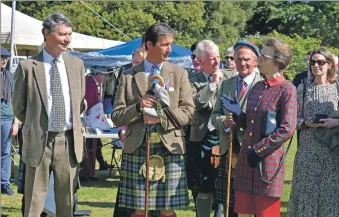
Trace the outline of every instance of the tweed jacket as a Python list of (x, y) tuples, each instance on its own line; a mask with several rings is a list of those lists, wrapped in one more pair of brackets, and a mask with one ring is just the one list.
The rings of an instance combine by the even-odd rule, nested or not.
[(235, 70), (229, 69), (221, 69), (220, 71), (222, 72), (225, 79), (225, 80), (228, 79), (229, 79), (238, 75), (238, 73), (236, 69)]
[[(144, 140), (146, 131), (145, 125), (143, 121), (143, 117), (137, 112), (136, 105), (146, 93), (148, 88), (148, 84), (144, 70), (144, 61), (142, 63), (126, 71), (121, 75), (113, 109), (112, 118), (113, 123), (118, 127), (123, 126), (128, 126), (124, 148), (124, 152), (129, 153), (133, 153), (141, 144)], [(171, 86), (168, 91), (170, 98), (170, 107), (183, 127), (191, 121), (194, 109), (194, 103), (192, 97), (187, 71), (177, 65), (167, 62), (163, 62), (163, 66), (161, 70), (161, 76), (168, 79)], [(159, 132), (161, 140), (165, 147), (173, 154), (181, 154), (185, 153), (184, 134), (182, 130), (170, 130), (172, 131)]]
[[(279, 82), (270, 84), (265, 81), (260, 81), (253, 87), (248, 95), (246, 114), (246, 132), (243, 139), (235, 174), (235, 190), (261, 196), (281, 197), (283, 192), (284, 174), (284, 165), (281, 169), (276, 177), (271, 184), (267, 184), (261, 179), (259, 167), (255, 168), (248, 167), (247, 158), (247, 152), (252, 146), (257, 155), (261, 157), (263, 168), (263, 178), (271, 180), (273, 175), (276, 173), (279, 163), (284, 152), (284, 148), (283, 144), (291, 137), (296, 128), (297, 116), (297, 102), (296, 89), (291, 82), (286, 80), (282, 77)], [(266, 137), (262, 136), (267, 108), (268, 109), (277, 113), (277, 123), (280, 124), (273, 133)]]
[[(237, 88), (238, 82), (238, 76), (234, 76), (229, 79), (223, 81), (218, 92), (217, 99), (214, 109), (212, 113), (212, 123), (219, 133), (220, 143), (220, 153), (221, 155), (225, 154), (228, 150), (229, 146), (229, 133), (225, 133), (224, 128), (223, 122), (229, 112), (225, 109), (224, 109), (219, 97), (225, 94), (232, 97), (239, 95)], [(246, 93), (245, 93), (240, 101), (241, 107), (243, 112), (246, 112), (248, 93), (253, 86), (259, 81), (263, 80), (258, 71), (252, 73), (256, 73), (254, 80), (250, 87), (247, 87)], [(239, 142), (241, 142), (245, 131), (240, 126), (236, 126), (235, 133)]]
[[(40, 52), (39, 54), (31, 59), (24, 60), (20, 62), (15, 73), (14, 78), (13, 109), (15, 115), (23, 124), (22, 133), (23, 131), (23, 160), (28, 166), (36, 167), (40, 164), (47, 144), (48, 132), (48, 112), (47, 114), (48, 105), (46, 79), (43, 57), (43, 52)], [(66, 54), (62, 54), (68, 77), (71, 98), (72, 116), (75, 155), (78, 163), (82, 162), (83, 154), (83, 143), (82, 126), (80, 116), (82, 112), (85, 93), (85, 74), (83, 61), (75, 57)]]
[[(219, 86), (214, 90), (209, 87), (209, 83), (206, 78), (203, 72), (197, 72), (194, 77), (189, 78), (193, 89), (193, 97), (195, 104), (195, 110), (191, 124), (190, 141), (199, 142), (203, 139), (206, 134), (208, 130), (207, 126), (217, 98), (217, 93)], [(220, 86), (221, 82), (219, 85)]]

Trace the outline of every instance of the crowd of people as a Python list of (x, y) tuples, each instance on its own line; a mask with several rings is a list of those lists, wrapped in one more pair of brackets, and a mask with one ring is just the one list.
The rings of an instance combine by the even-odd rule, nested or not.
[[(171, 46), (175, 38), (175, 31), (167, 23), (159, 22), (148, 27), (143, 36), (143, 44), (132, 55), (132, 63), (119, 72), (119, 80), (111, 90), (107, 115), (119, 129), (119, 135), (123, 143), (120, 179), (113, 216), (140, 217), (146, 216), (145, 201), (151, 216), (177, 217), (175, 210), (184, 209), (189, 205), (189, 190), (191, 190), (197, 217), (209, 217), (214, 209), (214, 217), (220, 217), (227, 214), (232, 217), (279, 217), (284, 184), (286, 148), (284, 144), (297, 132), (297, 152), (295, 158), (291, 193), (288, 205), (287, 217), (339, 217), (339, 154), (338, 109), (339, 95), (338, 72), (338, 57), (322, 47), (310, 52), (307, 57), (307, 69), (301, 73), (291, 82), (285, 78), (284, 71), (293, 60), (293, 52), (285, 41), (275, 38), (266, 38), (261, 50), (251, 41), (241, 40), (226, 50), (223, 69), (219, 48), (213, 41), (205, 39), (191, 46), (193, 69), (188, 72), (179, 66), (168, 62)], [(46, 45), (37, 56), (21, 61), (13, 77), (6, 67), (10, 53), (5, 49), (1, 49), (1, 75), (2, 81), (1, 110), (1, 193), (9, 195), (14, 194), (9, 185), (11, 136), (18, 134), (18, 122), (21, 122), (22, 155), (24, 183), (17, 189), (24, 194), (23, 217), (39, 217), (43, 211), (51, 170), (54, 175), (54, 184), (56, 216), (73, 217), (74, 194), (77, 190), (79, 165), (84, 159), (83, 127), (80, 115), (105, 98), (102, 94), (102, 84), (106, 78), (105, 73), (94, 71), (85, 77), (83, 61), (66, 53), (71, 40), (72, 22), (65, 16), (58, 12), (48, 16), (43, 23), (42, 33)], [(85, 142), (87, 149), (92, 149), (88, 177), (94, 177), (95, 159), (98, 158), (102, 170), (112, 167), (104, 161), (100, 152), (101, 142), (93, 139)], [(149, 163), (145, 165), (149, 151)]]

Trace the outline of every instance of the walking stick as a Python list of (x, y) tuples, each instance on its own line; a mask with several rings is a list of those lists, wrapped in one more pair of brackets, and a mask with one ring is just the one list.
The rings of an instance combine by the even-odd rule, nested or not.
[(145, 195), (145, 217), (148, 217), (148, 206), (149, 188), (149, 168), (150, 152), (151, 138), (150, 125), (147, 124), (146, 127), (147, 142), (146, 153), (146, 178)]
[[(147, 139), (146, 156), (146, 174), (145, 193), (145, 217), (148, 217), (148, 212), (149, 190), (149, 168), (150, 154), (151, 136), (151, 132), (150, 125), (148, 124), (146, 124), (146, 135)], [(152, 85), (152, 80), (157, 79), (159, 80), (159, 84), (162, 86), (164, 86), (164, 80), (161, 76), (157, 75), (154, 75), (150, 77), (148, 83), (148, 88), (150, 89)]]
[(229, 217), (229, 210), (230, 196), (231, 178), (232, 161), (233, 137), (233, 131), (231, 127), (229, 134), (229, 148), (228, 161), (226, 161), (226, 167), (228, 170), (227, 180), (226, 197), (226, 202), (225, 217)]

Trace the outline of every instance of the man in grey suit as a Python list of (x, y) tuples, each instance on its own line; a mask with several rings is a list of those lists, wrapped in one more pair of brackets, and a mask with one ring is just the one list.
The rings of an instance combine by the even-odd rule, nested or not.
[[(194, 182), (195, 190), (198, 194), (196, 200), (197, 213), (199, 217), (209, 217), (214, 200), (215, 182), (217, 167), (217, 162), (211, 163), (212, 149), (219, 144), (219, 139), (217, 130), (214, 128), (211, 122), (211, 113), (214, 107), (216, 101), (217, 91), (221, 83), (224, 78), (224, 74), (219, 70), (220, 60), (220, 55), (218, 46), (212, 40), (202, 40), (197, 46), (195, 51), (196, 57), (202, 70), (196, 73), (195, 76), (190, 78), (190, 81), (193, 88), (193, 96), (196, 107), (191, 124), (190, 139), (191, 144), (190, 145), (196, 148), (194, 166), (195, 164), (195, 176)], [(220, 207), (219, 212), (220, 213), (214, 216), (221, 216), (222, 207)], [(215, 212), (218, 213), (218, 208)]]
[(54, 172), (54, 187), (56, 207), (56, 217), (73, 217), (73, 199), (74, 187), (77, 181), (76, 174), (77, 166), (81, 162), (83, 154), (83, 145), (82, 126), (80, 117), (83, 107), (85, 92), (84, 66), (81, 60), (64, 53), (67, 49), (71, 41), (72, 27), (71, 21), (61, 13), (57, 12), (45, 18), (42, 31), (45, 42), (45, 48), (35, 57), (20, 62), (14, 76), (13, 108), (15, 115), (23, 124), (23, 160), (26, 164), (25, 185), (25, 217), (38, 217), (43, 210), (45, 199), (47, 194), (50, 171)]
[[(229, 146), (229, 134), (230, 130), (233, 130), (233, 149), (232, 168), (235, 168), (235, 165), (240, 148), (241, 142), (245, 132), (240, 126), (236, 126), (231, 113), (224, 109), (219, 97), (225, 95), (232, 97), (232, 98), (236, 96), (239, 98), (242, 110), (244, 112), (246, 111), (247, 95), (249, 91), (256, 83), (262, 79), (257, 68), (257, 60), (260, 55), (258, 47), (246, 41), (239, 41), (234, 45), (235, 57), (235, 65), (239, 75), (223, 81), (220, 87), (215, 105), (212, 114), (212, 123), (219, 133), (220, 143), (220, 151), (221, 159), (218, 171), (217, 182), (216, 201), (222, 204), (226, 204), (226, 179), (226, 166), (227, 154)], [(231, 217), (238, 216), (233, 211), (234, 196), (231, 192), (230, 208), (229, 212)]]

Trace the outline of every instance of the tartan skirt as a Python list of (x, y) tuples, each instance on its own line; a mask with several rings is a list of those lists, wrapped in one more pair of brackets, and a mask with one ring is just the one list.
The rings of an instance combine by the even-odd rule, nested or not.
[[(220, 163), (218, 169), (216, 183), (216, 194), (215, 199), (217, 203), (225, 204), (226, 202), (227, 179), (226, 163), (228, 159), (227, 158), (227, 153), (223, 154), (225, 155), (221, 155)], [(234, 180), (231, 176), (230, 200), (230, 207), (234, 207), (234, 197), (235, 197), (233, 181)]]
[[(155, 144), (151, 144), (150, 151), (150, 155), (154, 154), (163, 155), (165, 167), (165, 183), (161, 180), (155, 182), (151, 181), (149, 182), (150, 186), (149, 191), (149, 210), (179, 209), (186, 208), (189, 203), (184, 156), (182, 155), (174, 155), (169, 152), (162, 143), (157, 143)], [(146, 160), (146, 144), (142, 142), (141, 146), (132, 153), (123, 153), (123, 159), (121, 165), (121, 176), (120, 187), (119, 202), (121, 207), (144, 210), (145, 208), (145, 187), (146, 183), (143, 175), (138, 172)]]

